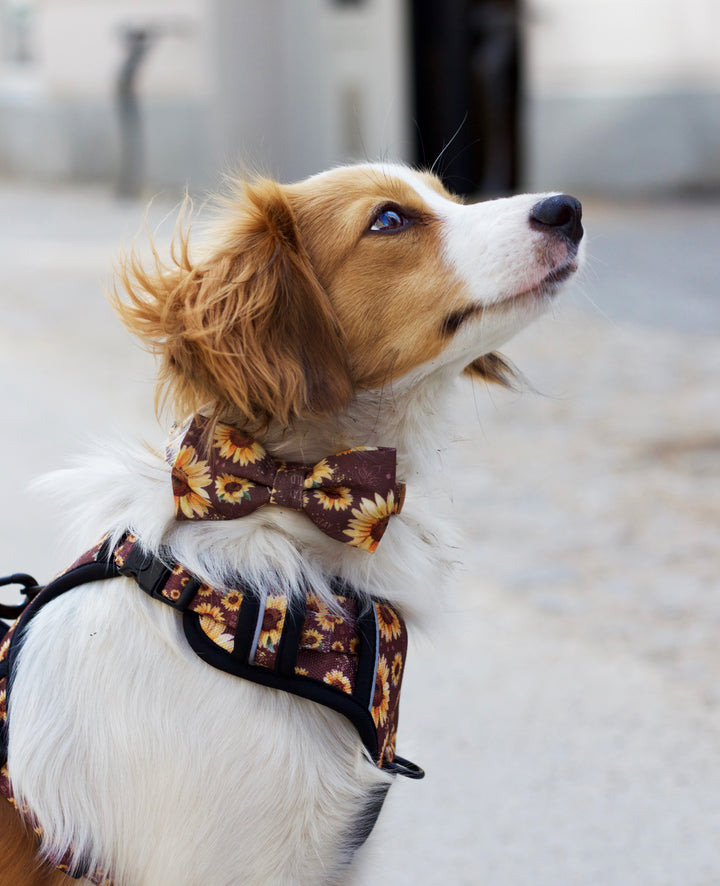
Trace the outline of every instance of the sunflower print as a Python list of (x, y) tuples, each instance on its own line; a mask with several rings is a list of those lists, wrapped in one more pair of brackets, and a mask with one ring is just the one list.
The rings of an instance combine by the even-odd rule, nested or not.
[(331, 480), (333, 476), (333, 469), (329, 466), (327, 459), (323, 459), (315, 465), (310, 473), (304, 478), (304, 489), (313, 489), (321, 485), (324, 481)]
[(401, 653), (397, 652), (394, 657), (391, 670), (392, 683), (394, 687), (398, 686), (401, 680), (403, 671), (403, 657)]
[[(227, 652), (232, 652), (234, 648), (234, 635), (224, 631), (225, 624), (221, 621), (208, 614), (199, 614), (199, 620), (201, 628), (208, 638)], [(217, 612), (216, 607), (208, 607)]]
[(402, 631), (400, 619), (394, 610), (388, 606), (380, 604), (376, 605), (379, 629), (383, 638), (389, 642), (399, 637)]
[(344, 530), (344, 534), (349, 536), (348, 543), (352, 545), (371, 552), (375, 551), (391, 516), (396, 513), (394, 494), (391, 490), (386, 500), (377, 492), (374, 499), (363, 498), (359, 508), (352, 509), (353, 518), (349, 522), (349, 528)]
[(313, 598), (315, 612), (314, 612), (316, 624), (321, 630), (328, 631), (332, 631), (337, 626), (342, 624), (346, 620), (346, 615), (333, 613), (328, 606), (318, 599)]
[(310, 650), (319, 649), (321, 648), (323, 641), (323, 634), (313, 629), (306, 629), (302, 631), (301, 640), (301, 648)]
[(249, 491), (254, 485), (251, 481), (225, 473), (218, 476), (215, 481), (215, 490), (218, 498), (221, 502), (238, 503), (244, 499), (246, 500), (250, 499), (250, 495)]
[(352, 686), (350, 681), (340, 670), (336, 669), (325, 674), (323, 678), (323, 682), (334, 688), (338, 689), (347, 694), (352, 694)]
[(287, 605), (287, 598), (280, 595), (278, 596), (270, 596), (267, 599), (260, 635), (258, 642), (258, 646), (274, 650), (280, 639), (284, 624)]
[(202, 517), (208, 512), (210, 503), (209, 496), (205, 488), (212, 483), (207, 461), (198, 460), (195, 449), (189, 445), (181, 449), (172, 468), (172, 484), (176, 510), (180, 509), (187, 519), (192, 519), (195, 515)]
[(199, 616), (208, 617), (218, 622), (222, 622), (223, 616), (220, 608), (209, 603), (202, 603), (192, 608)]
[(237, 591), (229, 591), (222, 595), (221, 604), (227, 611), (235, 612), (239, 610), (243, 600), (243, 594)]
[(229, 459), (243, 466), (261, 461), (266, 455), (264, 448), (251, 437), (242, 431), (232, 426), (224, 424), (218, 424), (215, 430), (213, 444), (222, 458)]
[(326, 510), (345, 511), (353, 504), (353, 496), (351, 490), (347, 487), (342, 487), (330, 488), (323, 490), (317, 489), (312, 493), (320, 505)]
[(376, 725), (383, 726), (386, 720), (389, 708), (390, 696), (390, 688), (389, 684), (390, 674), (388, 663), (384, 656), (380, 656), (375, 681), (375, 687), (371, 711), (373, 719)]

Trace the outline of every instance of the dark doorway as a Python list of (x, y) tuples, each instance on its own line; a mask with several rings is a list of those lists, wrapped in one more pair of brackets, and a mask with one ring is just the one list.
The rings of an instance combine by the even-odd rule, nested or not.
[(519, 187), (520, 169), (519, 95), (521, 67), (520, 50), (520, 0), (412, 0), (412, 19), (417, 163), (428, 167), (433, 165), (451, 189), (461, 194), (495, 195), (513, 192)]

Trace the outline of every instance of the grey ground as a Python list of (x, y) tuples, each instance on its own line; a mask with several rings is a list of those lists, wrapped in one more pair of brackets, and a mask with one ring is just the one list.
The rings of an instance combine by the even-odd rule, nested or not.
[[(720, 204), (707, 200), (607, 204), (587, 200), (588, 270), (552, 315), (530, 328), (505, 349), (535, 388), (520, 395), (466, 385), (458, 396), (459, 439), (446, 455), (448, 481), (465, 541), (459, 556), (465, 561), (434, 634), (415, 643), (405, 683), (399, 750), (429, 772), (424, 782), (398, 781), (365, 856), (361, 883), (490, 886), (718, 886), (720, 882), (720, 407), (720, 294), (717, 280)], [(118, 204), (101, 190), (44, 190), (0, 182), (0, 392), (2, 396), (0, 573), (24, 570), (44, 580), (68, 561), (55, 536), (62, 519), (41, 496), (25, 492), (32, 477), (62, 465), (93, 436), (140, 436), (160, 442), (152, 407), (152, 362), (122, 331), (101, 295), (114, 257), (143, 224), (141, 204)], [(159, 200), (151, 211), (150, 225), (162, 218), (168, 206)]]

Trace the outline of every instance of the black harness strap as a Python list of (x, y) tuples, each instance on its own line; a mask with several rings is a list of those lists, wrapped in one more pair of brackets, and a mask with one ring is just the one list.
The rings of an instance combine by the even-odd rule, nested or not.
[[(82, 584), (113, 577), (119, 574), (115, 564), (106, 560), (83, 564), (63, 574), (41, 590), (33, 580), (32, 592), (37, 588), (29, 603), (23, 605), (15, 626), (6, 658), (0, 662), (0, 680), (6, 678), (6, 705), (10, 697), (16, 660), (22, 645), (22, 641), (29, 624), (42, 607), (67, 591)], [(7, 724), (0, 723), (0, 766), (5, 764), (7, 757)], [(2, 579), (1, 584), (22, 583)], [(10, 627), (4, 624), (3, 637)], [(1, 613), (5, 615), (6, 609)]]

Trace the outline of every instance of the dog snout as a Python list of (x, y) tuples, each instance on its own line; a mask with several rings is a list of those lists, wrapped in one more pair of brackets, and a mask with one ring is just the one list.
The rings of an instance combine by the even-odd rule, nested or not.
[(583, 235), (582, 218), (582, 207), (580, 202), (574, 197), (567, 195), (557, 195), (543, 199), (530, 210), (530, 222), (533, 227), (547, 233), (561, 235), (576, 249)]

